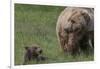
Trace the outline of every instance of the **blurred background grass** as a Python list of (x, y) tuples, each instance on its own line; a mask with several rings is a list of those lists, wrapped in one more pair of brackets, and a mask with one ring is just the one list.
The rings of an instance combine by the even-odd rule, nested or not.
[[(61, 49), (57, 40), (56, 33), (56, 25), (57, 19), (59, 15), (61, 12), (65, 7), (56, 6), (52, 6), (36, 5), (20, 4), (15, 4), (15, 15), (14, 13), (15, 21), (14, 19), (15, 23), (15, 32), (14, 30), (15, 36), (15, 65), (22, 65), (24, 60), (24, 52), (25, 52), (24, 48), (25, 46), (29, 46), (33, 44), (37, 44), (41, 46), (44, 52), (43, 53), (46, 57), (51, 58), (46, 60), (47, 61), (40, 62), (41, 64), (44, 63), (54, 63), (63, 62), (67, 62), (71, 61), (69, 62), (81, 61), (85, 61), (94, 60), (93, 55), (88, 55), (88, 56), (81, 54), (81, 55), (74, 58), (70, 56), (68, 56), (64, 54), (63, 53)], [(29, 62), (29, 64), (35, 64), (37, 63), (33, 60), (34, 61)]]

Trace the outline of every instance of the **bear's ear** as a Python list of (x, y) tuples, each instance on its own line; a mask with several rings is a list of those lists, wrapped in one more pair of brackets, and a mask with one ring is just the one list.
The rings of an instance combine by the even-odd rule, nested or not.
[(42, 48), (37, 48), (36, 52), (37, 50), (37, 53), (41, 54), (43, 52)]
[(86, 21), (88, 26), (89, 20), (90, 22), (90, 17), (88, 13), (82, 11), (81, 14), (84, 18)]
[(29, 47), (24, 47), (26, 51)]

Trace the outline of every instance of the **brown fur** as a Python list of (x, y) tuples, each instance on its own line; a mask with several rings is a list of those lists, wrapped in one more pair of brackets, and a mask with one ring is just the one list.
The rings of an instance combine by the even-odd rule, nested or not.
[(33, 59), (37, 61), (38, 62), (42, 60), (45, 60), (45, 58), (42, 54), (43, 50), (37, 45), (33, 45), (30, 47), (25, 47), (26, 53), (25, 51), (24, 59), (24, 63), (22, 64), (27, 64), (27, 62), (33, 60)]
[(92, 38), (89, 38), (88, 33), (92, 31), (94, 31), (94, 19), (93, 17), (94, 15), (92, 10), (84, 8), (76, 8), (68, 7), (70, 8), (66, 8), (60, 15), (57, 22), (56, 29), (58, 39), (63, 50), (65, 52), (73, 54), (78, 53), (80, 50), (81, 46), (80, 42), (82, 41), (83, 43), (83, 37), (86, 41), (85, 42), (85, 44), (90, 44), (88, 43), (87, 43), (89, 39), (92, 40)]

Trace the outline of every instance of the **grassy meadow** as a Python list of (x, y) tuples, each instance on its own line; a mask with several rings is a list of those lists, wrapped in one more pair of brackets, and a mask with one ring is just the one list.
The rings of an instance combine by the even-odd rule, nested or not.
[[(74, 58), (73, 57), (69, 55), (70, 56), (65, 55), (62, 51), (57, 40), (56, 31), (56, 25), (57, 19), (59, 15), (61, 12), (65, 7), (55, 6), (34, 5), (20, 4), (15, 4), (15, 10), (14, 17), (15, 25), (14, 23), (15, 29), (14, 33), (15, 41), (14, 39), (15, 43), (15, 65), (22, 65), (24, 60), (24, 54), (25, 50), (24, 47), (27, 46), (31, 46), (33, 44), (38, 44), (43, 50), (43, 55), (44, 55), (49, 58), (45, 61), (39, 62), (39, 64), (49, 63), (53, 63), (68, 62), (85, 61), (90, 61), (94, 59), (93, 55), (87, 55), (89, 56), (83, 55), (83, 54)], [(29, 62), (29, 64), (36, 64), (36, 61), (32, 60), (34, 61)]]

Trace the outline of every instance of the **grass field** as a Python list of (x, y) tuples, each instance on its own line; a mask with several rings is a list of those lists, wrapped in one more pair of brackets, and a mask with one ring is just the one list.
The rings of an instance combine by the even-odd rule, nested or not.
[[(74, 58), (72, 56), (68, 56), (63, 53), (61, 49), (57, 40), (56, 33), (56, 25), (57, 19), (59, 15), (61, 12), (65, 7), (53, 6), (47, 6), (31, 5), (19, 4), (15, 4), (15, 65), (22, 65), (24, 60), (24, 54), (25, 50), (24, 48), (25, 46), (29, 46), (33, 44), (37, 44), (41, 46), (44, 52), (43, 53), (45, 56), (51, 58), (46, 60), (47, 61), (40, 62), (41, 64), (44, 63), (51, 63), (68, 62), (85, 61), (89, 61), (94, 60), (94, 56), (92, 55), (88, 55), (88, 56), (81, 54), (81, 55)], [(29, 62), (29, 64), (36, 64), (36, 61), (32, 60), (34, 61)]]

